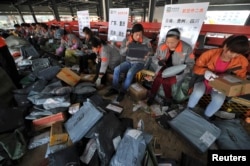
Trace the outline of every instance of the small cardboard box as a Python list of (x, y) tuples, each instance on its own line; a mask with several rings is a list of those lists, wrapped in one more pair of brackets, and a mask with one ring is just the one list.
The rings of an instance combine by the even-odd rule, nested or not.
[(242, 95), (249, 94), (250, 94), (250, 81), (248, 80), (244, 80), (243, 83), (243, 85), (241, 93)]
[(60, 112), (60, 113), (55, 114), (41, 118), (34, 120), (32, 122), (35, 129), (36, 130), (38, 130), (49, 127), (54, 123), (58, 122), (62, 122), (66, 120), (66, 117), (64, 113)]
[(215, 81), (211, 81), (210, 80), (209, 85), (217, 90), (222, 93), (229, 97), (238, 96), (241, 94), (242, 89), (243, 85), (243, 81), (242, 79), (232, 75), (223, 75), (215, 79), (213, 80)]
[(57, 77), (58, 78), (65, 82), (66, 83), (72, 86), (75, 86), (80, 80), (81, 79), (79, 75), (78, 75), (70, 69), (68, 68), (62, 68), (60, 72), (56, 75)]
[(129, 93), (132, 98), (138, 101), (141, 100), (145, 99), (147, 96), (147, 89), (143, 87), (143, 86), (138, 83), (136, 83), (132, 84), (129, 88)]
[(95, 77), (95, 74), (81, 74), (80, 76), (82, 81), (91, 82), (93, 82)]
[(62, 124), (63, 123), (60, 122), (52, 124), (50, 132), (50, 138), (49, 145), (51, 146), (67, 142), (68, 138), (68, 134), (63, 132)]

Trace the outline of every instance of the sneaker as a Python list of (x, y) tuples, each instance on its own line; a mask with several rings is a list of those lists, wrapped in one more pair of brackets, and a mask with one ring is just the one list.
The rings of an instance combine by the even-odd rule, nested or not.
[(122, 92), (118, 95), (117, 100), (119, 102), (120, 102), (124, 99), (125, 95), (126, 94)]
[(119, 93), (118, 92), (116, 89), (112, 88), (105, 94), (103, 95), (106, 97), (108, 97)]

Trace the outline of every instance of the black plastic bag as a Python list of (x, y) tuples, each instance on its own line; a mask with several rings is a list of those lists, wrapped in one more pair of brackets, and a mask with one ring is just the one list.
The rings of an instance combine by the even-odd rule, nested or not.
[(97, 148), (99, 157), (101, 161), (101, 165), (104, 166), (109, 165), (109, 163), (112, 157), (115, 152), (115, 148), (113, 144), (113, 140), (116, 138), (121, 137), (124, 131), (124, 130), (120, 121), (114, 114), (114, 113), (111, 112), (106, 115), (88, 132), (87, 136), (89, 137), (96, 138), (97, 144)]
[(12, 131), (22, 126), (24, 126), (24, 118), (23, 116), (24, 112), (25, 111), (21, 110), (26, 108), (1, 108), (0, 106), (0, 133)]

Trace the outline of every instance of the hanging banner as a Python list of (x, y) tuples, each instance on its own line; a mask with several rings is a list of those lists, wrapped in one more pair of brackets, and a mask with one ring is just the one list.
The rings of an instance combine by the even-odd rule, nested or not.
[(164, 42), (166, 34), (170, 29), (174, 28), (178, 28), (181, 33), (181, 40), (182, 40), (188, 43), (194, 48), (196, 41), (198, 37), (204, 20), (205, 20), (207, 9), (209, 5), (208, 1), (204, 3), (197, 3), (183, 4), (169, 5), (165, 5), (162, 22), (160, 33), (159, 42), (159, 44)]
[(108, 36), (108, 40), (111, 41), (123, 41), (126, 36), (127, 31), (128, 19), (129, 12), (129, 8), (113, 8), (109, 9), (109, 21)]
[(77, 11), (78, 23), (79, 31), (79, 35), (83, 37), (84, 37), (84, 35), (82, 31), (84, 27), (89, 27), (90, 29), (90, 22), (89, 11), (87, 10), (83, 11)]

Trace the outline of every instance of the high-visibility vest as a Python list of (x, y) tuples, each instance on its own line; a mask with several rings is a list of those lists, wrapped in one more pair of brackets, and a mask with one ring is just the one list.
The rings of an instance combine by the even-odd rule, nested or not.
[(0, 37), (0, 47), (6, 46), (6, 43), (4, 38)]

